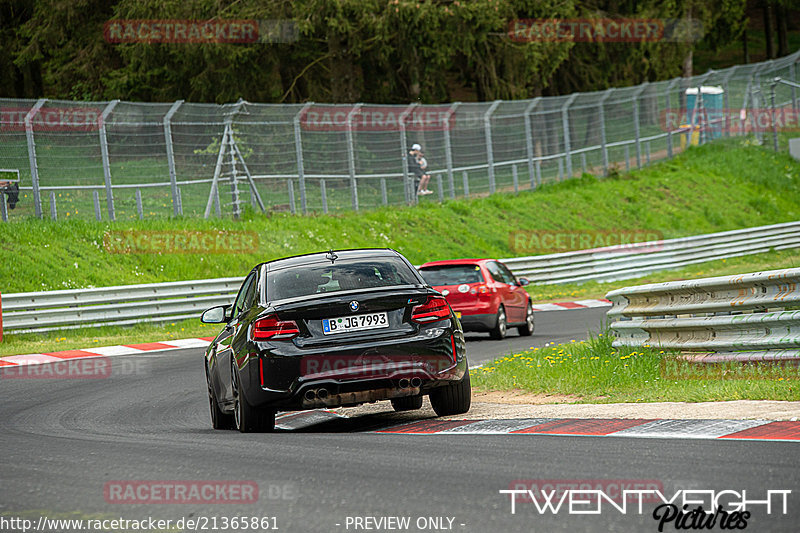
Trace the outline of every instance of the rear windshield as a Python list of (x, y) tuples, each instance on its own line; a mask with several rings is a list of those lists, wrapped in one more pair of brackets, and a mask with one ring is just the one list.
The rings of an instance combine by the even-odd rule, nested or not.
[(460, 264), (458, 265), (444, 265), (425, 267), (420, 270), (421, 275), (429, 285), (434, 286), (453, 285), (473, 283), (482, 283), (484, 280), (479, 266), (474, 264)]
[(341, 291), (370, 288), (388, 287), (402, 285), (420, 285), (420, 280), (412, 268), (400, 259), (395, 257), (385, 257), (378, 259), (355, 259), (351, 260), (341, 259), (332, 264), (302, 265), (268, 272), (266, 280), (267, 284), (267, 300), (271, 301)]

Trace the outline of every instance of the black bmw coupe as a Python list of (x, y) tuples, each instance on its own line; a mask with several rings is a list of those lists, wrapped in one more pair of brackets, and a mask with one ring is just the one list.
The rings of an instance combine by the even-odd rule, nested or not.
[(273, 431), (276, 411), (351, 406), (388, 399), (397, 411), (421, 408), (424, 394), (429, 396), (432, 407), (439, 416), (465, 413), (470, 409), (471, 391), (462, 327), (444, 297), (427, 285), (415, 268), (399, 253), (390, 249), (356, 249), (295, 256), (259, 264), (247, 275), (233, 305), (214, 307), (203, 312), (202, 322), (225, 324), (206, 350), (205, 365), (212, 422), (214, 429), (238, 429), (243, 432)]

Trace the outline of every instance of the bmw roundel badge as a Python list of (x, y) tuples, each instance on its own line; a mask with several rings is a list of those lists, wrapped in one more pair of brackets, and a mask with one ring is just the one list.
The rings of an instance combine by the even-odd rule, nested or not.
[(358, 310), (359, 308), (359, 302), (354, 300), (349, 303), (350, 310), (354, 312)]

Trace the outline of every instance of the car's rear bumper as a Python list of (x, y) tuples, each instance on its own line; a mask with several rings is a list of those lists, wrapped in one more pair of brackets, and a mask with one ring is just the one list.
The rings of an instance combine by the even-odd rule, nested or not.
[[(346, 406), (413, 395), (429, 393), (432, 389), (461, 379), (467, 370), (466, 350), (462, 332), (457, 331), (453, 337), (449, 327), (446, 333), (437, 338), (414, 342), (389, 344), (377, 342), (357, 349), (333, 350), (317, 353), (305, 350), (281, 354), (265, 350), (253, 355), (248, 363), (249, 386), (246, 392), (247, 400), (256, 407), (271, 407), (283, 410)], [(456, 347), (456, 357), (452, 357), (454, 343)]]
[(464, 331), (491, 331), (496, 325), (497, 319), (497, 315), (493, 313), (482, 313), (480, 314), (471, 314), (467, 315), (463, 314), (460, 319)]

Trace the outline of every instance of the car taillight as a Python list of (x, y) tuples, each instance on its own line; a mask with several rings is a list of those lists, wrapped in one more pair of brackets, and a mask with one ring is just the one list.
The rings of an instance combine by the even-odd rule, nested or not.
[(296, 322), (291, 320), (282, 320), (278, 319), (277, 315), (268, 315), (267, 317), (259, 319), (253, 324), (252, 335), (252, 340), (281, 340), (290, 339), (296, 336), (300, 333)]
[(472, 288), (470, 291), (471, 294), (485, 294), (490, 292), (490, 288), (484, 285), (480, 285), (480, 286)]
[(411, 320), (420, 323), (427, 323), (444, 319), (450, 317), (450, 309), (444, 297), (436, 296), (430, 296), (425, 304), (419, 305), (413, 308), (412, 313)]

